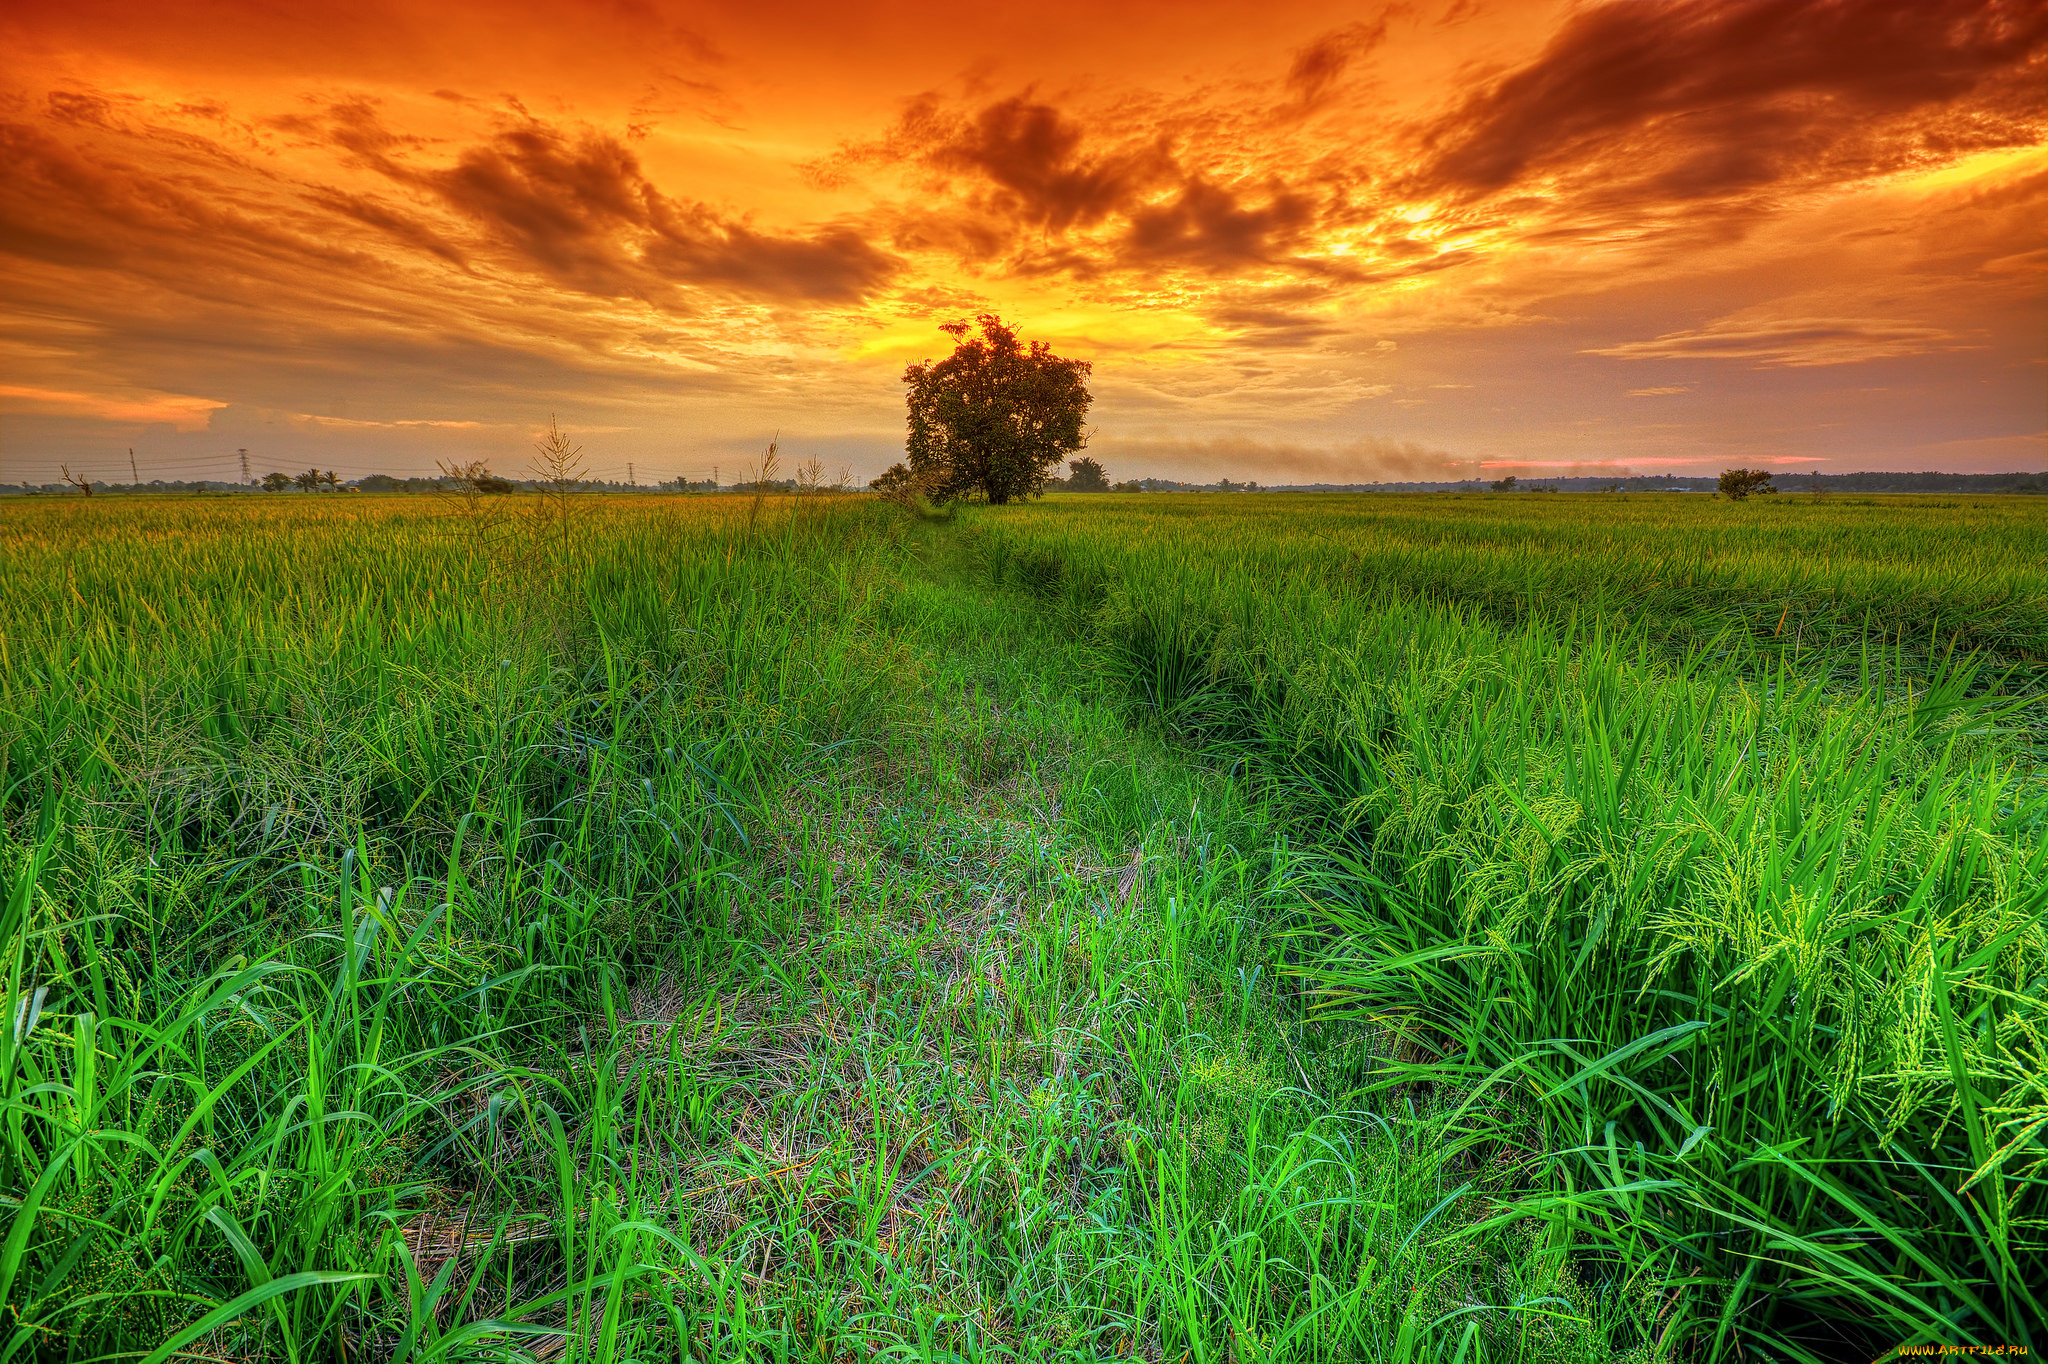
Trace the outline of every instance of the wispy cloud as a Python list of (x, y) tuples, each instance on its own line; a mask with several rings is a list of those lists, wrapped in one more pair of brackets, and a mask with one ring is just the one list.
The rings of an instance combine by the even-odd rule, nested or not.
[(163, 393), (147, 394), (100, 394), (14, 385), (0, 386), (0, 398), (60, 415), (91, 417), (122, 424), (164, 424), (183, 431), (204, 428), (213, 412), (228, 405), (222, 401), (189, 395)]
[(486, 423), (470, 420), (413, 419), (377, 420), (349, 418), (314, 414), (293, 413), (290, 420), (314, 426), (364, 430), (422, 428), (457, 430), (476, 430), (491, 426), (510, 425), (502, 423)]
[(1361, 437), (1327, 445), (1262, 440), (1249, 437), (1220, 437), (1204, 440), (1106, 438), (1090, 451), (1109, 465), (1113, 477), (1124, 478), (1174, 471), (1170, 476), (1225, 476), (1267, 482), (1453, 481), (1471, 475), (1475, 462), (1418, 442), (1378, 437)]
[[(1700, 328), (1666, 333), (1652, 339), (1587, 350), (1583, 353), (1627, 359), (1680, 359), (1749, 360), (1761, 366), (1806, 367), (1846, 364), (1960, 348), (1962, 343), (1951, 333), (1940, 328), (1893, 321), (1861, 319), (1794, 318), (1765, 321), (1722, 320)], [(1684, 388), (1656, 388), (1630, 391), (1635, 396), (1682, 392)]]

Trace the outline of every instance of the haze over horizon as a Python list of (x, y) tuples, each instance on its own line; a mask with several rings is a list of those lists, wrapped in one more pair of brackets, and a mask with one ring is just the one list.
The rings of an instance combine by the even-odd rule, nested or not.
[(2034, 0), (1509, 2), (987, 7), (690, 4), (368, 4), (302, 13), (261, 3), (24, 3), (0, 13), (10, 63), (0, 85), (0, 482), (54, 480), (58, 466), (125, 483), (131, 446), (143, 479), (235, 478), (240, 447), (259, 467), (405, 475), (478, 456), (517, 476), (550, 413), (582, 440), (599, 477), (736, 477), (768, 440), (868, 478), (901, 456), (903, 366), (946, 350), (939, 323), (989, 310), (1095, 366), (1092, 453), (1118, 477), (1356, 482), (1526, 474), (1709, 473), (1736, 462), (1788, 470), (2041, 470), (2048, 458), (2048, 6)]

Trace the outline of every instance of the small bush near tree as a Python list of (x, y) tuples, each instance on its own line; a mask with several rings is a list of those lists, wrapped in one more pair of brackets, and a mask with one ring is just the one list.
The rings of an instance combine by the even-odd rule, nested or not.
[(1734, 468), (1722, 472), (1718, 481), (1718, 491), (1733, 501), (1740, 501), (1752, 494), (1769, 494), (1777, 491), (1772, 482), (1772, 475), (1769, 471)]
[(925, 492), (916, 475), (900, 461), (869, 482), (869, 491), (883, 499), (914, 511)]

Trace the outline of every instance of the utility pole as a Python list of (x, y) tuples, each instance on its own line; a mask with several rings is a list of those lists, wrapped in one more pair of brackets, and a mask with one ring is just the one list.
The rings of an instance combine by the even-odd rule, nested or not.
[(718, 468), (714, 465), (712, 472), (712, 491), (717, 492), (719, 487), (718, 476)]
[(133, 448), (131, 446), (128, 452), (131, 466), (132, 483), (138, 487), (140, 482)]
[(629, 486), (637, 486), (634, 464), (629, 460), (628, 469), (629, 476), (628, 480)]
[(247, 449), (243, 448), (238, 450), (240, 461), (241, 475), (243, 484), (248, 485), (251, 481), (249, 458)]

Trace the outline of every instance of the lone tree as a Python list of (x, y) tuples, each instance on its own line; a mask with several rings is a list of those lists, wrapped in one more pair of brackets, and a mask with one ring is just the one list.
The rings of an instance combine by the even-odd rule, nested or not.
[(1733, 501), (1740, 501), (1752, 494), (1769, 494), (1777, 491), (1772, 482), (1772, 475), (1769, 471), (1734, 468), (1722, 472), (1718, 481), (1718, 491)]
[(1012, 329), (991, 313), (976, 318), (981, 335), (969, 340), (969, 324), (957, 321), (941, 327), (957, 340), (953, 354), (944, 360), (911, 366), (905, 371), (908, 411), (907, 471), (900, 464), (876, 481), (911, 485), (938, 503), (979, 495), (994, 505), (1040, 493), (1058, 461), (1086, 446), (1085, 416), (1092, 400), (1085, 383), (1091, 369), (1089, 362), (1056, 357), (1044, 342), (1032, 342), (1027, 349)]
[(1070, 473), (1066, 486), (1070, 491), (1085, 492), (1108, 492), (1111, 488), (1103, 466), (1093, 458), (1085, 457), (1068, 462)]

